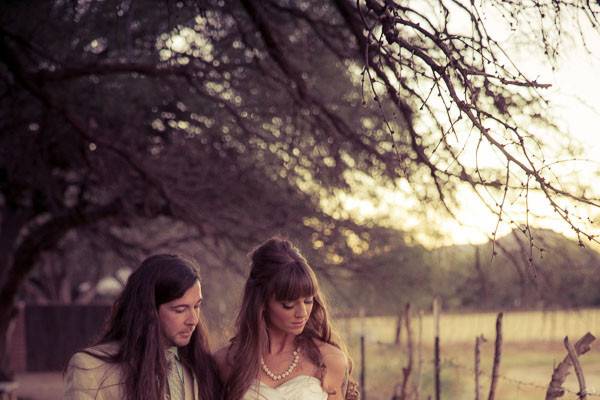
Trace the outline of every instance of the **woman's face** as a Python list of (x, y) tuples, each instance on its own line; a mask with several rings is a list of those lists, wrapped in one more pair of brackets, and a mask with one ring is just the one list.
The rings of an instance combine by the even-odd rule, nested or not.
[(280, 301), (273, 298), (267, 303), (267, 308), (269, 324), (269, 328), (289, 334), (297, 335), (301, 334), (310, 316), (313, 306), (313, 296), (302, 297), (292, 301)]

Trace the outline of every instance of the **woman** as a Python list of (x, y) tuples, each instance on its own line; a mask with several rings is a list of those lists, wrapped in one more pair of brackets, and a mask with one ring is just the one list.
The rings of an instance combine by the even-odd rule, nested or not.
[(280, 238), (272, 238), (255, 249), (251, 255), (251, 271), (245, 286), (242, 305), (237, 320), (237, 333), (229, 345), (216, 353), (216, 359), (222, 379), (225, 384), (225, 400), (254, 400), (303, 399), (307, 400), (342, 399), (346, 396), (350, 366), (349, 358), (338, 341), (334, 340), (325, 305), (315, 274), (299, 251), (287, 240)]
[(147, 258), (129, 278), (123, 291), (115, 303), (107, 329), (97, 344), (75, 354), (70, 360), (65, 377), (65, 400), (97, 399), (102, 400), (200, 400), (220, 398), (220, 384), (215, 364), (208, 350), (207, 337), (200, 315), (202, 294), (198, 271), (194, 263), (175, 255), (162, 254)]

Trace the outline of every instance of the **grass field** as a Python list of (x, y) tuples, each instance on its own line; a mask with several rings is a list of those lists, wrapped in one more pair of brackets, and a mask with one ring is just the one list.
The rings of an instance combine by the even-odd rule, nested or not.
[[(513, 400), (543, 399), (555, 364), (561, 361), (566, 355), (562, 342), (566, 334), (573, 343), (588, 331), (597, 336), (600, 332), (600, 310), (582, 310), (578, 311), (524, 312), (505, 313), (503, 321), (503, 348), (496, 399)], [(442, 315), (440, 322), (442, 399), (474, 399), (474, 344), (476, 336), (483, 334), (488, 341), (481, 346), (481, 399), (487, 399), (489, 387), (494, 347), (496, 313), (463, 313)], [(406, 364), (406, 336), (404, 332), (399, 346), (394, 345), (396, 319), (388, 317), (337, 320), (337, 328), (346, 339), (354, 362), (354, 376), (358, 379), (360, 368), (359, 337), (364, 334), (366, 342), (366, 393), (369, 400), (391, 399), (395, 385), (402, 381), (402, 369)], [(433, 323), (430, 315), (423, 315), (422, 320), (422, 353), (421, 400), (433, 394)], [(580, 358), (589, 392), (588, 399), (600, 399), (600, 341), (592, 344), (592, 350)], [(567, 379), (565, 386), (567, 392), (562, 399), (576, 399), (578, 388), (574, 372)], [(413, 328), (416, 344), (418, 333), (418, 318), (413, 318)], [(417, 355), (415, 351), (413, 378), (417, 368)]]

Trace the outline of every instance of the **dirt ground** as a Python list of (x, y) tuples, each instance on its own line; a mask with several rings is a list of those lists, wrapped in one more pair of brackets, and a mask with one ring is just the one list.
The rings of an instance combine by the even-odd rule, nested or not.
[(15, 376), (19, 385), (17, 392), (17, 397), (21, 400), (58, 400), (62, 399), (63, 391), (63, 380), (61, 372), (46, 372), (42, 373), (19, 373)]

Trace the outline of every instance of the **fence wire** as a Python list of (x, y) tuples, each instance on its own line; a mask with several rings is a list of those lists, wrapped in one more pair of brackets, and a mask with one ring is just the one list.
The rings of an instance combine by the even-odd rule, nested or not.
[[(524, 381), (503, 375), (499, 373), (498, 378), (502, 380), (513, 384), (516, 386), (523, 386), (530, 387), (543, 390), (544, 392), (548, 389), (548, 385), (542, 385), (538, 383)], [(452, 359), (442, 359), (442, 367), (446, 366), (449, 367), (459, 369), (475, 374), (475, 371), (473, 367), (466, 366), (458, 363)], [(600, 398), (600, 393), (592, 391), (588, 391), (586, 387), (586, 393), (588, 397)], [(563, 387), (563, 390), (567, 393), (578, 395), (580, 392)], [(481, 373), (482, 374), (487, 371), (482, 370)]]

